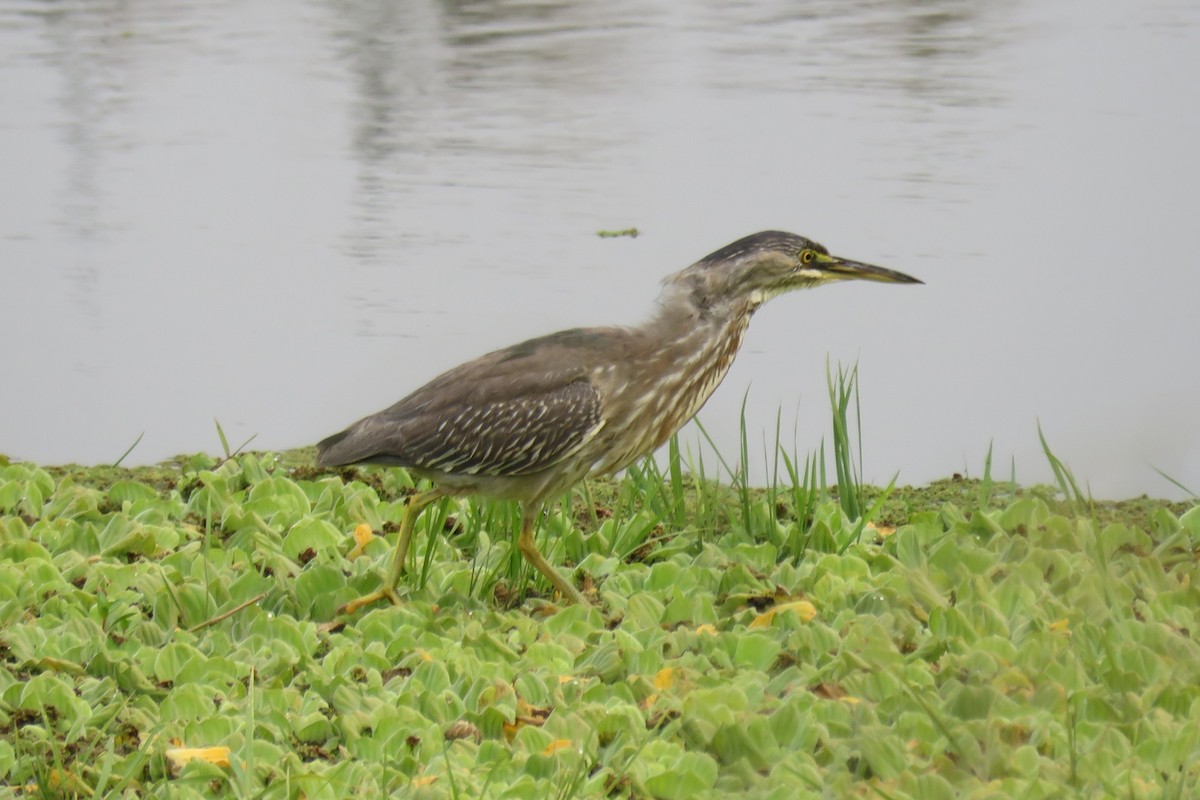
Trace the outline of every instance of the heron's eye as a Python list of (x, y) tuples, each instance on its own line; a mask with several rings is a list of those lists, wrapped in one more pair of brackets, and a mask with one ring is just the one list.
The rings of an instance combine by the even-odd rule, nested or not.
[(801, 264), (807, 265), (813, 261), (815, 257), (814, 251), (807, 249), (801, 251), (799, 255)]

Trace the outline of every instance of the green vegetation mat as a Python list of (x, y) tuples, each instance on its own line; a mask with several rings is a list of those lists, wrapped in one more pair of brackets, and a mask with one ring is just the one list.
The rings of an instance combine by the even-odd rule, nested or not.
[[(302, 456), (259, 453), (133, 470), (46, 469), (24, 463), (0, 466), (0, 795), (41, 797), (270, 798), (805, 798), (1191, 798), (1200, 796), (1200, 508), (1148, 501), (1084, 506), (1053, 493), (956, 480), (892, 494), (875, 507), (876, 526), (861, 527), (824, 493), (799, 512), (796, 490), (748, 493), (674, 477), (647, 495), (645, 470), (614, 484), (594, 484), (547, 517), (539, 539), (551, 563), (571, 565), (596, 607), (557, 606), (514, 548), (515, 510), (504, 504), (449, 502), (422, 515), (400, 607), (377, 606), (341, 620), (334, 609), (378, 585), (411, 483), (399, 470), (313, 471)], [(355, 553), (354, 529), (365, 522), (377, 535)]]

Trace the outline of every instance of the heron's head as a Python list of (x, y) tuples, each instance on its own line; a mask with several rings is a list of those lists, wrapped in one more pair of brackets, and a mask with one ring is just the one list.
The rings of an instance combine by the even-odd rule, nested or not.
[(831, 255), (823, 245), (798, 235), (777, 231), (764, 231), (740, 239), (714, 252), (692, 265), (666, 279), (667, 283), (686, 290), (698, 305), (705, 308), (728, 306), (744, 307), (751, 311), (770, 298), (791, 290), (814, 287), (837, 281), (857, 279), (894, 283), (923, 283), (909, 275), (869, 264)]

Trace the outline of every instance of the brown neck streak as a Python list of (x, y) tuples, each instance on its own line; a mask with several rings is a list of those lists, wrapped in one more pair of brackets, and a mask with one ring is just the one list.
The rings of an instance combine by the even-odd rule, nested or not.
[(615, 471), (654, 451), (697, 413), (726, 375), (740, 347), (751, 316), (759, 304), (746, 300), (707, 307), (678, 296), (667, 298), (653, 318), (633, 331), (641, 341), (644, 357), (639, 363), (627, 365), (629, 379), (624, 390), (609, 400), (620, 411), (609, 419), (637, 419), (629, 425), (638, 429), (638, 435), (625, 438), (631, 444), (619, 452), (613, 452), (594, 468), (598, 472)]

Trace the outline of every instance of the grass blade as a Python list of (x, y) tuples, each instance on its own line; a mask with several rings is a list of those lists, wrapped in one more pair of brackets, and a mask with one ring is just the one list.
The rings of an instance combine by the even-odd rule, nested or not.
[(114, 467), (119, 467), (126, 457), (135, 449), (142, 439), (144, 435), (144, 431), (137, 436), (135, 440), (121, 455), (112, 465)]
[(1080, 489), (1071, 471), (1051, 450), (1042, 429), (1039, 421), (1037, 425), (1038, 435), (1043, 451), (1050, 464), (1057, 485), (1069, 506), (1078, 513), (1083, 513), (1084, 509), (1091, 512), (1092, 508), (1090, 497), (1085, 501), (1085, 495)]
[(1191, 497), (1196, 499), (1200, 499), (1200, 495), (1195, 492), (1162, 470), (1152, 465), (1150, 465), (1159, 475), (1171, 483)]
[[(839, 501), (849, 519), (857, 519), (862, 515), (863, 495), (860, 477), (862, 456), (861, 445), (861, 418), (857, 384), (857, 364), (848, 371), (840, 364), (835, 378), (827, 361), (827, 384), (832, 412), (833, 432), (833, 458), (837, 482)], [(858, 440), (858, 462), (856, 466), (848, 423), (848, 412), (852, 397), (855, 403)]]

